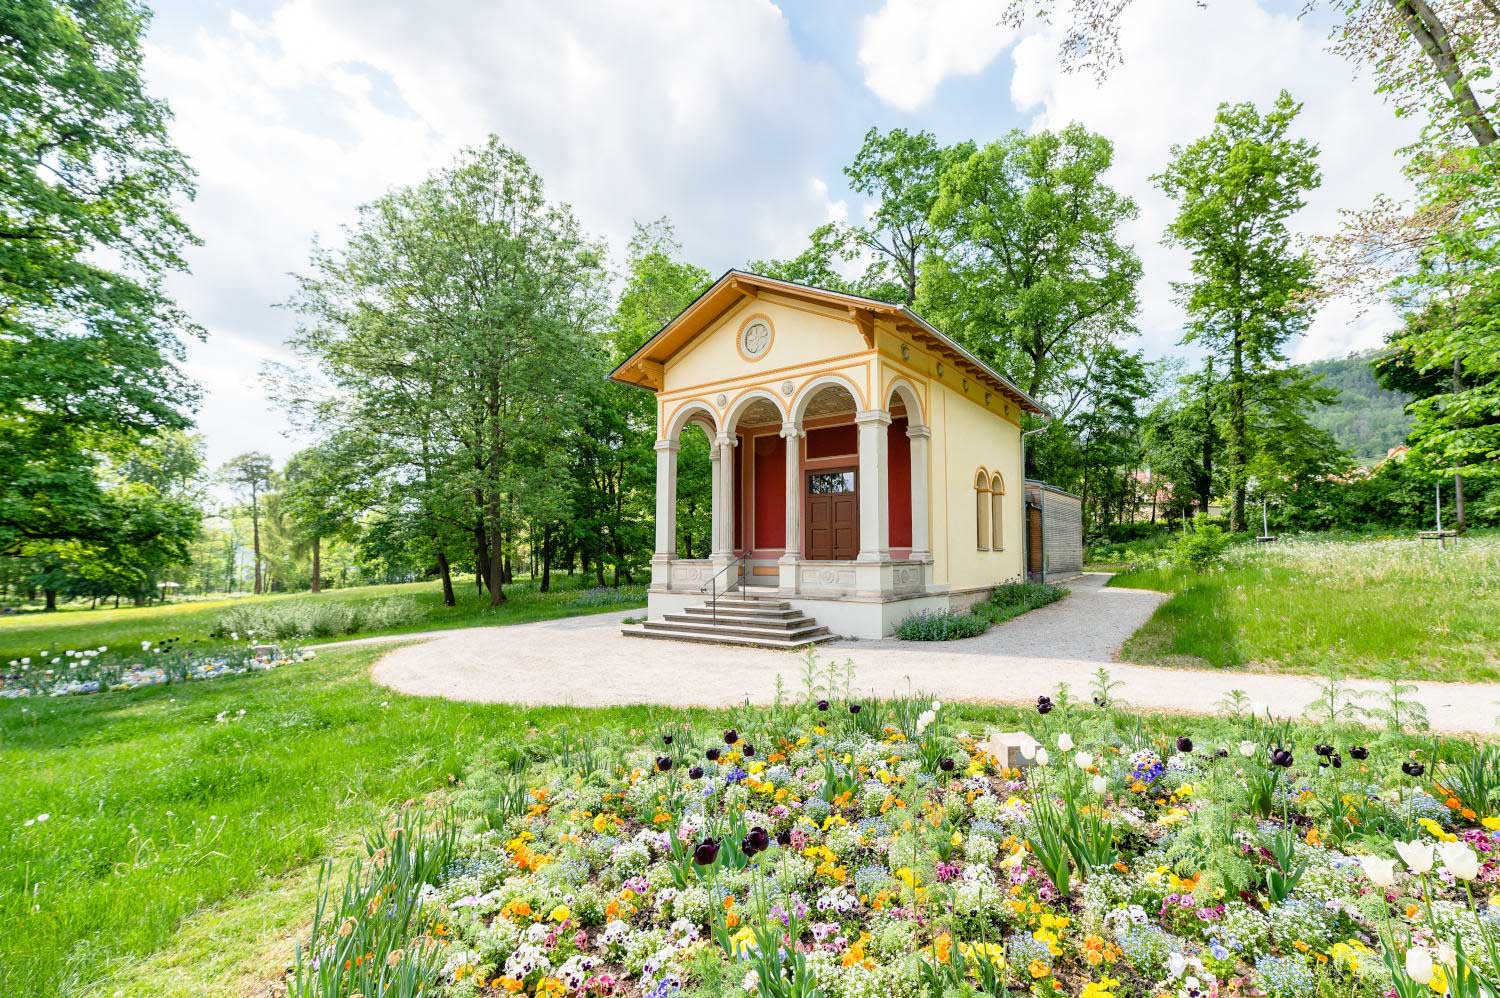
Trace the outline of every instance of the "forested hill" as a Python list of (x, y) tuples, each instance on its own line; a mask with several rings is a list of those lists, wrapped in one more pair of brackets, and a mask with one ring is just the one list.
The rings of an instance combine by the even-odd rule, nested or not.
[(1327, 385), (1340, 391), (1340, 399), (1336, 404), (1319, 410), (1313, 416), (1312, 422), (1334, 435), (1341, 445), (1350, 450), (1361, 464), (1367, 464), (1385, 456), (1388, 450), (1403, 443), (1411, 420), (1403, 409), (1410, 399), (1403, 393), (1388, 391), (1376, 384), (1371, 365), (1376, 351), (1367, 351), (1342, 358), (1317, 361), (1305, 365), (1307, 370), (1322, 375)]

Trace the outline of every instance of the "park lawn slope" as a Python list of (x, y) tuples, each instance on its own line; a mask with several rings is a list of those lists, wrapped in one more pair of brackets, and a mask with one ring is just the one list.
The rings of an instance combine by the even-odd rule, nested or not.
[[(639, 725), (645, 712), (630, 709), (592, 712), (471, 704), (400, 696), (373, 684), (366, 675), (379, 649), (345, 649), (270, 672), (205, 682), (85, 696), (0, 702), (0, 862), (0, 937), (6, 940), (0, 968), (0, 994), (17, 997), (113, 993), (112, 974), (183, 938), (192, 939), (196, 913), (292, 884), (307, 884), (297, 873), (339, 848), (404, 801), (444, 790), (490, 747), (521, 739), (534, 726), (584, 728)], [(258, 912), (248, 921), (286, 929), (273, 912)], [(202, 934), (202, 947), (216, 947), (211, 934)], [(239, 940), (250, 958), (254, 941)]]
[(1500, 678), (1500, 535), (1467, 537), (1458, 547), (1442, 551), (1414, 540), (1289, 540), (1266, 546), (1234, 546), (1222, 567), (1199, 573), (1176, 567), (1139, 568), (1113, 577), (1109, 585), (1157, 590), (1174, 594), (1121, 649), (1127, 661), (1168, 665), (1306, 673), (1334, 670), (1345, 675), (1445, 681), (1494, 681)]
[(397, 602), (411, 610), (400, 623), (291, 641), (295, 643), (475, 626), (491, 626), (645, 606), (645, 586), (624, 586), (620, 589), (590, 589), (590, 577), (553, 575), (551, 593), (539, 593), (535, 582), (526, 578), (505, 587), (507, 601), (494, 609), (472, 583), (455, 578), (456, 607), (443, 607), (440, 583), (434, 581), (337, 589), (315, 594), (306, 593), (181, 602), (141, 608), (99, 609), (67, 609), (54, 613), (33, 612), (0, 618), (0, 660), (106, 645), (112, 648), (138, 647), (141, 641), (159, 642), (174, 636), (185, 642), (209, 641), (216, 624), (250, 608), (278, 613), (293, 613), (333, 603), (360, 607)]

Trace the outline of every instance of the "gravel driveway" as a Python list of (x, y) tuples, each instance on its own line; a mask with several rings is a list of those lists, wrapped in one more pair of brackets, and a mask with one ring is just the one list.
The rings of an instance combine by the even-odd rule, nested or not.
[[(832, 642), (819, 647), (821, 657), (854, 660), (856, 688), (881, 696), (920, 690), (944, 699), (1025, 702), (1066, 682), (1077, 696), (1087, 697), (1091, 676), (1103, 665), (1118, 683), (1117, 698), (1143, 708), (1211, 713), (1227, 691), (1238, 688), (1279, 715), (1298, 715), (1318, 696), (1314, 679), (1276, 674), (1169, 669), (1121, 663), (1117, 650), (1166, 597), (1161, 593), (1104, 587), (1105, 575), (1085, 575), (1071, 585), (1067, 598), (995, 627), (974, 639), (928, 644), (894, 640)], [(624, 612), (534, 623), (393, 637), (391, 641), (419, 641), (393, 650), (373, 666), (374, 680), (402, 692), (471, 701), (560, 704), (584, 707), (629, 704), (722, 706), (772, 700), (778, 674), (792, 692), (801, 686), (799, 658), (783, 651), (626, 638), (619, 631)], [(1477, 684), (1419, 683), (1416, 698), (1427, 705), (1434, 729), (1493, 733), (1500, 710), (1500, 687)], [(1351, 683), (1372, 691), (1383, 687), (1379, 682)]]

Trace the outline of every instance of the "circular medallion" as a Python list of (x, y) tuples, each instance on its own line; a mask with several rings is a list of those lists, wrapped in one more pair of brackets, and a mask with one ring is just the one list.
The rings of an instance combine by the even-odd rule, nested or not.
[(773, 336), (773, 332), (769, 321), (761, 316), (754, 316), (743, 325), (740, 331), (738, 347), (743, 357), (749, 360), (759, 360), (769, 351)]

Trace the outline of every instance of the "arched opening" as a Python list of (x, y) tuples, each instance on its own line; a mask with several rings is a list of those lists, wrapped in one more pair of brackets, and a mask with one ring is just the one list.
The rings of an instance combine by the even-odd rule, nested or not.
[(991, 549), (997, 551), (1004, 550), (1003, 528), (1004, 524), (1003, 509), (1004, 495), (1005, 491), (1003, 480), (997, 472), (991, 477), (990, 486), (991, 514)]
[(705, 559), (710, 556), (712, 544), (712, 478), (711, 441), (714, 434), (713, 428), (705, 421), (694, 418), (683, 427), (678, 440), (676, 487), (676, 557), (687, 559)]
[(896, 382), (885, 403), (892, 420), (887, 429), (888, 499), (889, 547), (893, 558), (906, 558), (913, 546), (913, 512), (916, 498), (913, 492), (912, 442), (909, 432), (911, 427), (922, 427), (924, 423), (915, 392), (903, 382)]
[(991, 505), (990, 479), (987, 473), (982, 469), (976, 474), (975, 483), (976, 534), (977, 548), (982, 551), (989, 550), (991, 539), (990, 523)]
[(798, 466), (801, 483), (802, 519), (802, 554), (805, 559), (815, 561), (852, 561), (860, 551), (859, 478), (858, 430), (853, 419), (860, 406), (857, 397), (841, 379), (812, 384), (797, 401), (793, 414), (795, 423), (804, 433), (798, 441), (803, 450)]
[[(784, 550), (785, 539), (786, 475), (785, 440), (781, 435), (784, 416), (781, 404), (767, 391), (756, 388), (732, 404), (725, 421), (727, 432), (736, 439), (733, 499), (734, 533), (733, 545), (736, 552), (747, 552), (764, 562), (779, 556)], [(774, 570), (763, 566), (752, 566), (748, 583), (774, 582)]]

